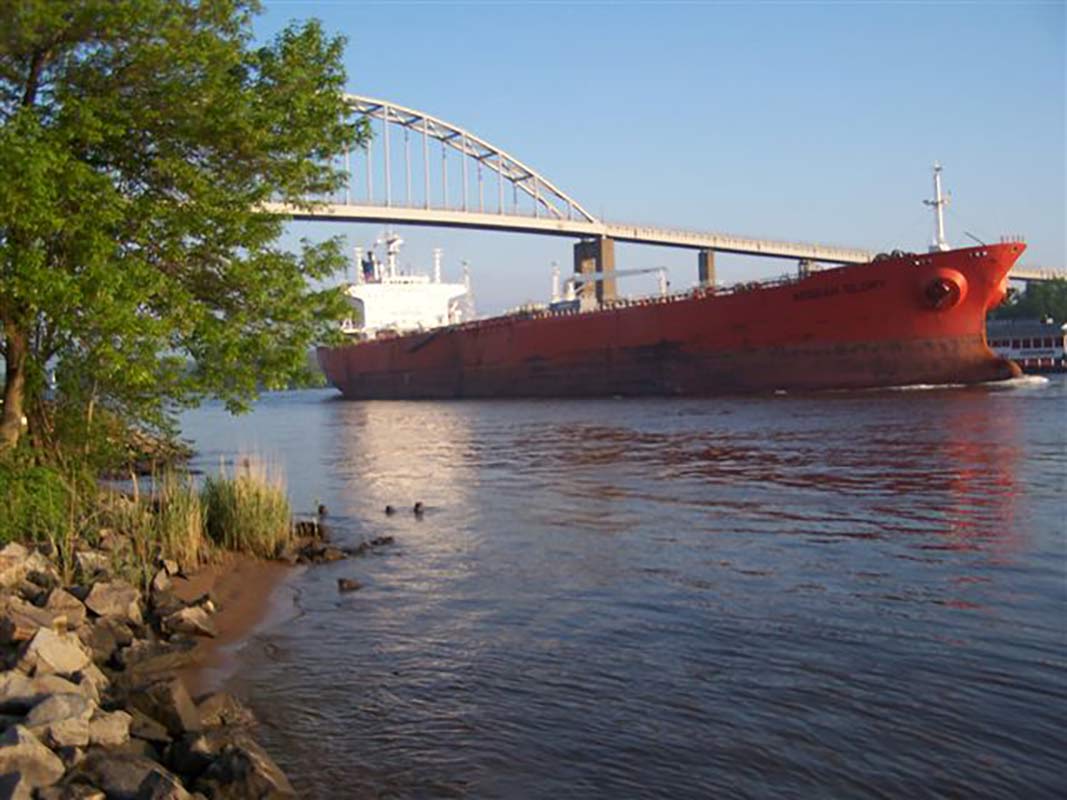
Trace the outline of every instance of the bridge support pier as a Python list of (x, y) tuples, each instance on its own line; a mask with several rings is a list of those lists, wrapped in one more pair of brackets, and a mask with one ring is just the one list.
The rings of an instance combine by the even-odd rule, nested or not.
[(711, 249), (703, 249), (698, 252), (698, 273), (699, 287), (704, 288), (714, 287), (716, 280), (715, 257), (715, 250)]
[(574, 245), (574, 273), (581, 275), (601, 273), (596, 280), (582, 283), (577, 293), (579, 299), (584, 305), (590, 302), (595, 295), (597, 304), (616, 299), (616, 280), (613, 274), (609, 276), (602, 273), (614, 273), (615, 267), (614, 240), (607, 237), (598, 237), (594, 239), (582, 240)]

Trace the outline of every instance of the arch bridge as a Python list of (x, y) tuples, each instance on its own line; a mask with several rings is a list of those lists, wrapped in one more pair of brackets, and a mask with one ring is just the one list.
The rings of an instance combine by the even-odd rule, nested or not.
[(601, 301), (615, 296), (614, 247), (616, 241), (696, 249), (700, 283), (715, 283), (715, 252), (750, 255), (835, 264), (864, 263), (875, 256), (872, 251), (821, 244), (752, 238), (716, 232), (683, 230), (609, 222), (596, 218), (581, 203), (511, 154), (471, 132), (432, 115), (380, 99), (349, 94), (351, 109), (369, 120), (374, 134), (364, 150), (344, 153), (342, 168), (348, 177), (340, 193), (303, 205), (267, 204), (266, 209), (298, 219), (388, 223), (532, 233), (580, 239), (573, 252), (576, 273), (602, 273), (602, 279), (588, 282), (581, 291), (594, 293)]

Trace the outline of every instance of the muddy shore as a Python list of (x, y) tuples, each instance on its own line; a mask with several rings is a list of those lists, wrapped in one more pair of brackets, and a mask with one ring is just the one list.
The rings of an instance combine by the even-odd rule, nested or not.
[(306, 567), (258, 559), (242, 554), (227, 554), (222, 561), (204, 567), (192, 575), (175, 578), (171, 589), (182, 602), (190, 603), (205, 595), (211, 595), (219, 607), (213, 618), (218, 635), (198, 641), (191, 664), (177, 673), (193, 696), (212, 691), (219, 691), (236, 668), (238, 654), (243, 644), (259, 631), (280, 623), (293, 613), (293, 596), (288, 586)]

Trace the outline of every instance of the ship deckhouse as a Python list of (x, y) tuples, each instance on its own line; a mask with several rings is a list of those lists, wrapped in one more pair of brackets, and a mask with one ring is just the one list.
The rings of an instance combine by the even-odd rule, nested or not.
[(469, 297), (469, 276), (461, 283), (446, 283), (441, 280), (441, 251), (434, 250), (433, 276), (422, 274), (401, 274), (396, 262), (402, 239), (394, 234), (387, 234), (378, 242), (386, 247), (386, 259), (382, 263), (372, 249), (365, 255), (357, 248), (358, 273), (356, 282), (349, 285), (345, 290), (353, 309), (353, 316), (342, 325), (345, 333), (363, 338), (374, 338), (382, 334), (398, 334), (428, 330), (464, 321), (466, 315), (463, 300)]

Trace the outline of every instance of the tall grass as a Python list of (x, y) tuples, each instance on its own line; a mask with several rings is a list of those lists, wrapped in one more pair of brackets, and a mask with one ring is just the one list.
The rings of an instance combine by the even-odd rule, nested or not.
[(66, 583), (76, 579), (79, 543), (103, 547), (110, 553), (110, 571), (146, 588), (163, 559), (172, 560), (188, 573), (212, 559), (219, 550), (238, 551), (265, 558), (275, 558), (292, 537), (291, 509), (282, 473), (259, 459), (243, 457), (229, 470), (223, 464), (218, 475), (206, 478), (199, 489), (188, 473), (169, 468), (152, 476), (145, 491), (135, 476), (131, 492), (101, 489), (93, 478), (41, 466), (3, 454), (0, 458), (0, 548), (8, 541), (50, 542)]
[(168, 469), (153, 477), (153, 492), (142, 498), (139, 484), (135, 479), (133, 498), (113, 492), (103, 505), (100, 521), (121, 535), (120, 546), (112, 551), (112, 566), (115, 572), (146, 586), (154, 574), (161, 559), (174, 560), (184, 572), (193, 570), (208, 560), (211, 554), (211, 545), (205, 534), (205, 516), (199, 493), (187, 474)]
[(282, 548), (291, 538), (291, 508), (283, 479), (279, 471), (257, 458), (242, 457), (229, 475), (225, 464), (221, 465), (219, 476), (205, 478), (201, 496), (205, 511), (207, 532), (212, 541), (227, 550), (246, 552), (259, 557), (270, 558), (277, 556)]
[(210, 543), (206, 535), (205, 511), (201, 499), (188, 474), (166, 469), (157, 484), (158, 508), (156, 514), (156, 524), (162, 557), (176, 561), (184, 571), (193, 570), (207, 560), (210, 553)]

